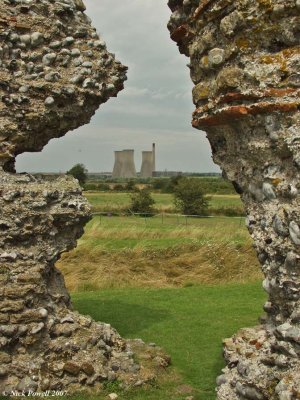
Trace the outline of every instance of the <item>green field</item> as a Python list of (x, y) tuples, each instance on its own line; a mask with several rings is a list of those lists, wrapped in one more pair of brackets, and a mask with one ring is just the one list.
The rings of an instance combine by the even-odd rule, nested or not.
[(100, 214), (95, 216), (85, 227), (85, 234), (79, 241), (79, 246), (89, 243), (93, 249), (98, 248), (109, 250), (159, 248), (164, 248), (184, 243), (196, 244), (218, 243), (246, 244), (251, 242), (245, 223), (245, 217), (231, 218), (227, 217), (201, 218), (188, 217), (173, 215), (160, 215), (149, 218), (145, 218), (137, 216), (109, 216)]
[[(211, 400), (215, 399), (214, 389), (216, 376), (220, 373), (224, 365), (221, 346), (223, 338), (229, 337), (241, 327), (256, 325), (265, 297), (259, 283), (239, 285), (200, 286), (176, 289), (138, 289), (104, 290), (98, 292), (73, 294), (72, 298), (76, 309), (85, 314), (89, 314), (95, 319), (111, 323), (125, 338), (142, 338), (146, 343), (153, 342), (162, 347), (172, 357), (172, 367), (181, 377), (179, 381), (172, 384), (165, 383), (156, 388), (148, 388), (147, 392), (140, 389), (129, 393), (119, 392), (119, 399), (147, 400), (170, 400), (185, 399), (186, 395), (176, 394), (177, 389), (183, 384), (190, 385), (194, 390), (193, 395), (195, 400)], [(96, 396), (98, 400), (106, 397)]]
[[(129, 208), (130, 208), (130, 193), (104, 192), (84, 192), (85, 195), (91, 204), (94, 212), (121, 212)], [(212, 215), (243, 215), (244, 213), (243, 206), (239, 196), (237, 195), (212, 195), (211, 198), (208, 213)], [(155, 206), (156, 212), (169, 212), (173, 213), (177, 211), (174, 208), (172, 194), (158, 193), (153, 193), (152, 196), (156, 202)]]
[[(215, 400), (215, 378), (220, 374), (224, 364), (222, 357), (222, 339), (232, 336), (239, 328), (256, 325), (265, 297), (261, 287), (261, 273), (251, 239), (245, 226), (244, 217), (216, 216), (212, 218), (197, 218), (163, 214), (148, 218), (133, 216), (110, 216), (109, 212), (124, 210), (129, 205), (129, 196), (125, 193), (85, 193), (94, 210), (101, 212), (88, 223), (76, 249), (64, 255), (57, 265), (64, 274), (67, 286), (71, 292), (74, 307), (82, 313), (91, 315), (94, 319), (110, 323), (124, 338), (141, 338), (147, 343), (154, 342), (172, 357), (172, 365), (160, 374), (160, 379), (153, 385), (122, 392), (117, 383), (108, 384), (103, 393), (94, 396), (82, 395), (76, 396), (76, 400), (105, 400), (110, 392), (117, 392), (120, 400), (184, 400), (192, 394), (194, 400)], [(218, 195), (212, 197), (211, 210), (214, 206), (217, 214), (225, 208), (237, 208), (242, 206), (237, 195)], [(155, 193), (158, 211), (172, 211), (172, 195)], [(181, 392), (182, 388), (189, 388), (189, 393)]]

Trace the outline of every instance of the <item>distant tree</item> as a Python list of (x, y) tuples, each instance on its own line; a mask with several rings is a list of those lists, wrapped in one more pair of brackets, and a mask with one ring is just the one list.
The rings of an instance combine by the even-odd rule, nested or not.
[(182, 177), (174, 188), (174, 203), (177, 209), (181, 212), (186, 215), (206, 215), (209, 203), (209, 198), (204, 195), (201, 183), (199, 179), (195, 178), (190, 178)]
[(169, 183), (169, 179), (167, 178), (154, 178), (151, 183), (152, 189), (156, 190), (160, 190), (160, 191), (164, 192)]
[(110, 189), (109, 185), (106, 183), (101, 182), (99, 183), (91, 181), (92, 182), (88, 182), (83, 185), (83, 189), (86, 191), (109, 191)]
[(87, 179), (87, 173), (88, 171), (84, 165), (79, 163), (75, 165), (68, 171), (67, 172), (68, 175), (72, 175), (74, 178), (78, 180), (80, 185), (84, 185)]
[(151, 193), (148, 188), (145, 188), (141, 189), (135, 189), (134, 192), (130, 195), (131, 201), (130, 210), (135, 213), (140, 213), (144, 215), (150, 214), (154, 212), (153, 206), (155, 203), (154, 199), (152, 198)]
[(108, 191), (110, 190), (110, 186), (106, 183), (99, 183), (98, 185), (98, 189), (101, 191)]
[(179, 174), (175, 176), (173, 176), (170, 178), (170, 182), (174, 187), (177, 186), (180, 181), (183, 177), (183, 175)]
[(113, 190), (117, 192), (120, 192), (125, 191), (125, 186), (122, 184), (118, 183), (114, 185)]
[(174, 193), (176, 187), (183, 177), (183, 176), (179, 174), (180, 175), (173, 176), (170, 178), (168, 183), (165, 189), (166, 192), (169, 193)]
[(94, 183), (86, 183), (82, 185), (84, 186), (83, 187), (84, 191), (98, 191), (98, 185)]
[(126, 191), (130, 192), (134, 190), (135, 188), (135, 181), (132, 179), (130, 179), (127, 183), (125, 187)]

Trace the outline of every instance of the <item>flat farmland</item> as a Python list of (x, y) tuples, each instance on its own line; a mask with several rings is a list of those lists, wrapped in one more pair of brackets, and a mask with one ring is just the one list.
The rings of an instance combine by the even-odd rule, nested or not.
[[(85, 192), (84, 194), (91, 204), (94, 212), (122, 212), (130, 207), (130, 193), (116, 192)], [(243, 206), (239, 196), (237, 195), (207, 195), (210, 197), (208, 213), (212, 215), (243, 215), (244, 213)], [(157, 213), (166, 212), (175, 213), (176, 211), (174, 207), (172, 194), (162, 193), (152, 193), (152, 196), (155, 201), (155, 209)]]
[(194, 400), (215, 400), (215, 380), (224, 366), (222, 355), (222, 339), (235, 333), (239, 328), (256, 325), (266, 297), (261, 287), (262, 276), (251, 239), (245, 225), (245, 217), (227, 217), (223, 210), (243, 208), (237, 195), (215, 195), (211, 197), (210, 211), (216, 214), (212, 217), (187, 217), (173, 214), (172, 195), (154, 193), (158, 215), (147, 218), (125, 214), (130, 202), (129, 193), (85, 192), (86, 197), (92, 205), (94, 212), (98, 212), (85, 227), (85, 232), (75, 249), (63, 255), (56, 266), (63, 272), (67, 287), (71, 292), (74, 308), (82, 313), (91, 315), (94, 319), (110, 323), (125, 338), (140, 338), (147, 343), (155, 343), (171, 356), (172, 365), (165, 370), (160, 371), (158, 380), (144, 387), (125, 390), (116, 382), (107, 382), (102, 394), (70, 396), (71, 400), (106, 400), (110, 392), (118, 393), (118, 400), (184, 400), (192, 394)]

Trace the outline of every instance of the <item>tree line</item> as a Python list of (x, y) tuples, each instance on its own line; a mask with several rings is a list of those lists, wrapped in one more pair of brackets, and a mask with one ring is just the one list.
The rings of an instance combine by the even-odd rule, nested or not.
[[(207, 214), (209, 203), (209, 197), (204, 194), (202, 185), (199, 179), (191, 177), (186, 177), (178, 175), (180, 176), (172, 177), (168, 182), (168, 192), (173, 194), (174, 198), (174, 204), (177, 210), (183, 214), (188, 215), (203, 215)], [(130, 197), (131, 201), (130, 208), (130, 212), (137, 213), (144, 215), (150, 215), (154, 213), (154, 209), (155, 201), (151, 195), (151, 191), (149, 187), (140, 188), (136, 186), (134, 180), (129, 180), (125, 186), (126, 191), (131, 192)], [(81, 185), (84, 185), (87, 179), (87, 170), (83, 164), (77, 164), (66, 173), (71, 175), (77, 179)]]

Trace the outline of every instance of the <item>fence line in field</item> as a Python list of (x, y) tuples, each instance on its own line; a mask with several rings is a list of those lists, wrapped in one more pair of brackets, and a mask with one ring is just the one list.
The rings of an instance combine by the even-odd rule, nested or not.
[(122, 217), (134, 217), (136, 216), (143, 217), (146, 223), (149, 218), (154, 217), (160, 217), (162, 225), (166, 219), (164, 218), (172, 217), (177, 220), (177, 224), (179, 224), (179, 220), (180, 218), (185, 220), (185, 225), (188, 225), (188, 221), (190, 218), (205, 219), (221, 218), (226, 219), (240, 219), (240, 225), (242, 225), (242, 222), (245, 221), (245, 216), (221, 216), (223, 215), (218, 216), (212, 215), (214, 216), (208, 215), (190, 215), (171, 213), (135, 213), (128, 210), (129, 212), (128, 214), (124, 213), (110, 212), (92, 212), (92, 216), (100, 216), (100, 221), (102, 217), (111, 217), (115, 216)]

